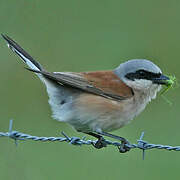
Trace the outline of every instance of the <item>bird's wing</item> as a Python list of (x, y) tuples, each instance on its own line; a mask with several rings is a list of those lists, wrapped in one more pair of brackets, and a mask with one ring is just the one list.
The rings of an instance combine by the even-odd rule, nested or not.
[[(112, 99), (117, 101), (122, 100), (129, 98), (133, 96), (133, 92), (131, 88), (127, 86), (111, 71), (86, 72), (78, 73), (61, 72), (55, 73), (50, 73), (45, 71), (42, 67), (39, 62), (38, 62), (34, 59), (22, 48), (13, 40), (9, 37), (5, 35), (1, 36), (7, 41), (8, 45), (9, 48), (13, 51), (29, 66), (30, 70), (36, 72), (38, 76), (39, 74), (40, 80), (44, 76), (58, 83), (62, 85), (76, 88), (81, 90), (87, 92), (102, 96), (107, 98)], [(40, 76), (41, 73), (43, 76)]]
[(111, 71), (107, 71), (89, 72), (74, 73), (68, 72), (54, 72), (52, 73), (44, 71), (38, 71), (30, 69), (28, 70), (30, 70), (37, 73), (41, 73), (43, 75), (47, 78), (52, 80), (62, 85), (71, 87), (79, 89), (83, 91), (87, 92), (101, 96), (118, 101), (127, 99), (132, 97), (133, 96), (133, 92), (131, 88), (126, 85)]

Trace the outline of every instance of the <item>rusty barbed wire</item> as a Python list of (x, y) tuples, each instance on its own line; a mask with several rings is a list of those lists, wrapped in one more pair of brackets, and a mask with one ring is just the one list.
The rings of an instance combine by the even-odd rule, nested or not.
[[(17, 131), (14, 131), (12, 128), (13, 122), (14, 121), (10, 120), (9, 127), (9, 131), (7, 132), (0, 132), (0, 137), (8, 137), (14, 140), (16, 145), (19, 144), (16, 142), (20, 141), (29, 140), (45, 142), (49, 141), (50, 142), (56, 142), (54, 141), (61, 142), (66, 142), (73, 145), (93, 145), (98, 141), (96, 140), (88, 140), (84, 139), (87, 137), (83, 137), (82, 139), (78, 137), (71, 137), (67, 136), (63, 131), (62, 133), (63, 137), (44, 137), (34, 136), (27, 134), (22, 133)], [(129, 143), (130, 144), (125, 144), (124, 146), (130, 150), (133, 149), (139, 149), (143, 151), (143, 160), (145, 155), (145, 150), (156, 149), (166, 150), (171, 151), (180, 151), (180, 146), (175, 146), (156, 144), (151, 144), (146, 141), (143, 140), (144, 134), (144, 132), (142, 132), (140, 137), (137, 141), (137, 144), (133, 144)], [(105, 138), (103, 143), (107, 144), (106, 145), (106, 146), (110, 145), (120, 148), (122, 145), (122, 143), (121, 142), (111, 141), (106, 139)]]

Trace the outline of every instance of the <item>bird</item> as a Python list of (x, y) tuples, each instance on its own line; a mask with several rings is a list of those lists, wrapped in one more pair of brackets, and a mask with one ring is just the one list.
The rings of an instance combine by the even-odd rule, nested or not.
[[(42, 65), (28, 54), (24, 49), (8, 36), (2, 34), (2, 36), (5, 40), (9, 48), (19, 56), (27, 66), (27, 70), (34, 72), (46, 86), (47, 92), (49, 97), (48, 101), (52, 110), (52, 117), (59, 121), (68, 123), (77, 131), (96, 137), (97, 141), (94, 145), (94, 147), (99, 149), (106, 146), (104, 142), (104, 136), (106, 136), (120, 140), (124, 145), (129, 143), (125, 138), (109, 133), (126, 125), (144, 110), (146, 106), (151, 100), (156, 98), (157, 93), (161, 90), (162, 85), (168, 85), (167, 81), (170, 80), (168, 76), (164, 75), (159, 67), (151, 61), (146, 59), (132, 59), (120, 64), (118, 67), (112, 70), (91, 71), (85, 72), (49, 72), (44, 69)], [(124, 146), (119, 152), (124, 152), (128, 151), (128, 148)]]

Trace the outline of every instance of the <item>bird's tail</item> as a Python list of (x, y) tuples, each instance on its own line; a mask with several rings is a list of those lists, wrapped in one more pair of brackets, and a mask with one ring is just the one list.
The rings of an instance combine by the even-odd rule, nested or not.
[[(22, 59), (24, 63), (26, 63), (29, 68), (36, 71), (42, 71), (43, 69), (40, 63), (33, 59), (24, 49), (20, 47), (21, 46), (16, 43), (16, 42), (6, 35), (1, 34), (3, 35), (2, 36), (7, 42), (8, 47), (14, 52)], [(39, 76), (40, 76), (40, 74), (36, 74)]]

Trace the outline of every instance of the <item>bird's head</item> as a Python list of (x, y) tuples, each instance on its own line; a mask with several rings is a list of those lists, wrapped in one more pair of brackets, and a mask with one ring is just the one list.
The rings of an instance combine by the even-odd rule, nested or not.
[(163, 75), (161, 69), (156, 65), (150, 61), (149, 60), (141, 59), (135, 59), (127, 61), (124, 63), (120, 64), (120, 66), (115, 69), (114, 72), (122, 81), (134, 90), (140, 91), (147, 92), (153, 91), (154, 96), (155, 96), (157, 92), (161, 89), (161, 85), (168, 85), (168, 83), (169, 77)]

